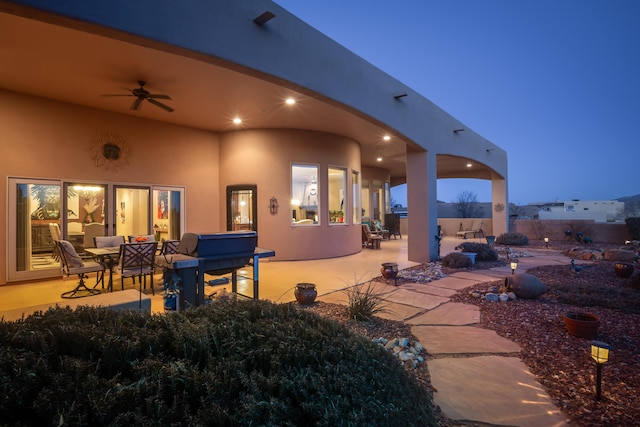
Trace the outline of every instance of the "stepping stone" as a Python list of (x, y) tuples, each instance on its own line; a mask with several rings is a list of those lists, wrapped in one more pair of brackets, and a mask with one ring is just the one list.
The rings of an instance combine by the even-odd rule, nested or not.
[(488, 356), (479, 356), (466, 358), (447, 358), (428, 360), (428, 366), (432, 386), (438, 391), (434, 393), (434, 402), (441, 408), (444, 415), (452, 420), (465, 420), (465, 425), (471, 421), (481, 422), (491, 425), (528, 426), (566, 426), (566, 418), (553, 403), (551, 398), (529, 371), (526, 365), (516, 357)]
[(440, 305), (449, 301), (449, 298), (425, 294), (402, 289), (398, 289), (397, 291), (385, 296), (388, 301), (412, 306), (424, 309), (432, 309)]
[(412, 332), (424, 346), (429, 354), (433, 355), (450, 354), (486, 354), (509, 353), (516, 353), (520, 351), (520, 347), (515, 343), (498, 335), (495, 331), (469, 326), (413, 326)]
[(480, 309), (476, 306), (468, 304), (456, 303), (449, 302), (416, 317), (409, 319), (406, 323), (413, 325), (453, 325), (458, 326), (475, 324), (480, 322)]

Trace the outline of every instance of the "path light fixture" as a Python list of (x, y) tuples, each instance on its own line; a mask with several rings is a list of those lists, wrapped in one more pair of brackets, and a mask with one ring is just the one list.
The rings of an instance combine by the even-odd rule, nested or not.
[(609, 352), (613, 350), (613, 347), (603, 342), (597, 341), (591, 341), (591, 357), (595, 360), (597, 368), (596, 387), (596, 400), (601, 400), (601, 369), (603, 364), (608, 362), (609, 358)]
[(545, 248), (548, 249), (549, 238), (547, 237), (545, 237), (544, 240), (545, 244)]
[(518, 263), (516, 261), (512, 261), (510, 264), (512, 271), (512, 275), (516, 274), (515, 273), (516, 268), (517, 270)]

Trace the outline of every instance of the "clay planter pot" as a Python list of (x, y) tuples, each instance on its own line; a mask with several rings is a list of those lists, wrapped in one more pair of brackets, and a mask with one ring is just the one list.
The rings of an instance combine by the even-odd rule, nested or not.
[(317, 296), (316, 285), (311, 283), (298, 283), (295, 288), (294, 293), (296, 299), (299, 304), (306, 305), (313, 304)]
[(635, 268), (633, 264), (619, 262), (615, 262), (617, 263), (614, 263), (614, 270), (617, 277), (625, 278), (629, 278), (633, 275)]
[(568, 333), (571, 335), (582, 338), (595, 338), (600, 324), (600, 318), (593, 314), (577, 312), (568, 312), (563, 314), (563, 319), (567, 328)]
[(397, 276), (398, 271), (398, 267), (397, 263), (387, 262), (386, 263), (382, 263), (381, 273), (384, 278), (387, 279), (395, 279)]

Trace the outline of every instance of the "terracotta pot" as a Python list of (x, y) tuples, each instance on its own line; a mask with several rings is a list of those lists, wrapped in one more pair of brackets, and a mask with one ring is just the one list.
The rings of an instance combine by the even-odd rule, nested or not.
[(600, 325), (600, 318), (593, 314), (577, 312), (568, 312), (563, 314), (563, 318), (569, 334), (581, 338), (592, 338), (596, 337), (598, 329)]
[(296, 299), (299, 304), (308, 305), (312, 304), (316, 300), (317, 294), (316, 285), (311, 283), (298, 283), (295, 288), (294, 293)]
[(384, 278), (387, 279), (395, 279), (397, 276), (398, 271), (398, 267), (397, 263), (387, 262), (386, 263), (382, 263), (381, 273)]
[(617, 263), (614, 263), (614, 269), (616, 276), (624, 278), (629, 278), (633, 275), (635, 268), (633, 264), (619, 262), (615, 262)]

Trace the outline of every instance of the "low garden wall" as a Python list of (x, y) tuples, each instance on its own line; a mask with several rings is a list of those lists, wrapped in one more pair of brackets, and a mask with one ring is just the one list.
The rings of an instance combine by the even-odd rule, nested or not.
[(631, 239), (625, 223), (597, 223), (592, 220), (515, 220), (513, 231), (523, 233), (531, 240), (542, 240), (547, 236), (551, 241), (568, 240), (565, 231), (571, 230), (573, 235), (578, 232), (582, 232), (585, 237), (590, 237), (594, 243), (618, 243), (622, 245), (626, 241)]

